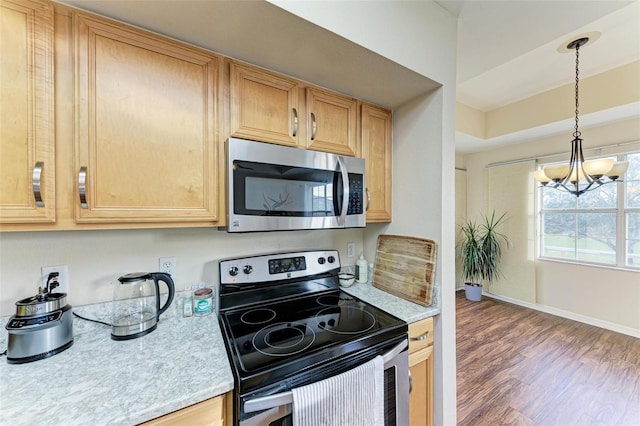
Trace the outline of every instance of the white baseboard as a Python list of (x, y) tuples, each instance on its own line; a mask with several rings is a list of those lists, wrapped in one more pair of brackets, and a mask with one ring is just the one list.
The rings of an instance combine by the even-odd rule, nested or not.
[[(482, 295), (492, 298), (517, 305), (565, 318), (605, 329), (613, 331), (634, 337), (640, 338), (640, 330), (635, 329), (606, 321), (578, 314), (553, 307), (526, 302), (511, 298), (488, 293), (483, 291)], [(456, 291), (464, 290), (464, 286), (456, 289)]]

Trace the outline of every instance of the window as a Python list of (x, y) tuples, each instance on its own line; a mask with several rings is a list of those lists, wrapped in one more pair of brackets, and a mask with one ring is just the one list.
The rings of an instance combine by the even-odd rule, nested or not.
[(617, 156), (618, 161), (629, 160), (629, 168), (621, 183), (611, 183), (577, 197), (566, 192), (550, 188), (541, 188), (539, 201), (540, 211), (539, 257), (572, 261), (581, 263), (640, 268), (640, 152)]

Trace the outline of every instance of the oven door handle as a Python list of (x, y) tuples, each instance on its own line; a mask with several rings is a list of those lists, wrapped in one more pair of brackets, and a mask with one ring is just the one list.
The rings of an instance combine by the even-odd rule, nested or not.
[[(254, 399), (244, 402), (244, 412), (247, 413), (255, 412), (269, 409), (293, 403), (293, 393), (290, 391), (280, 393)], [(408, 345), (406, 338), (405, 340), (386, 353), (382, 355), (385, 371), (388, 367), (388, 364), (390, 364), (396, 356), (402, 352)]]

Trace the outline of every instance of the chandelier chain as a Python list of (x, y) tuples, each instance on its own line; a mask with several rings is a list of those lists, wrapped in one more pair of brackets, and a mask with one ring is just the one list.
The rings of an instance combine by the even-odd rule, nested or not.
[(580, 138), (581, 133), (578, 129), (578, 124), (579, 118), (578, 120), (579, 110), (579, 49), (580, 45), (579, 42), (576, 46), (576, 57), (575, 80), (575, 130), (573, 134), (574, 138)]

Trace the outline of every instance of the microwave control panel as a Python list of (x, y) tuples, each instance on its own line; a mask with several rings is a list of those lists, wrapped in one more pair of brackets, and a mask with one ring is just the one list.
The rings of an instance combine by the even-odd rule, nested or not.
[(349, 202), (347, 210), (347, 214), (363, 214), (363, 186), (362, 175), (354, 174), (349, 174)]

